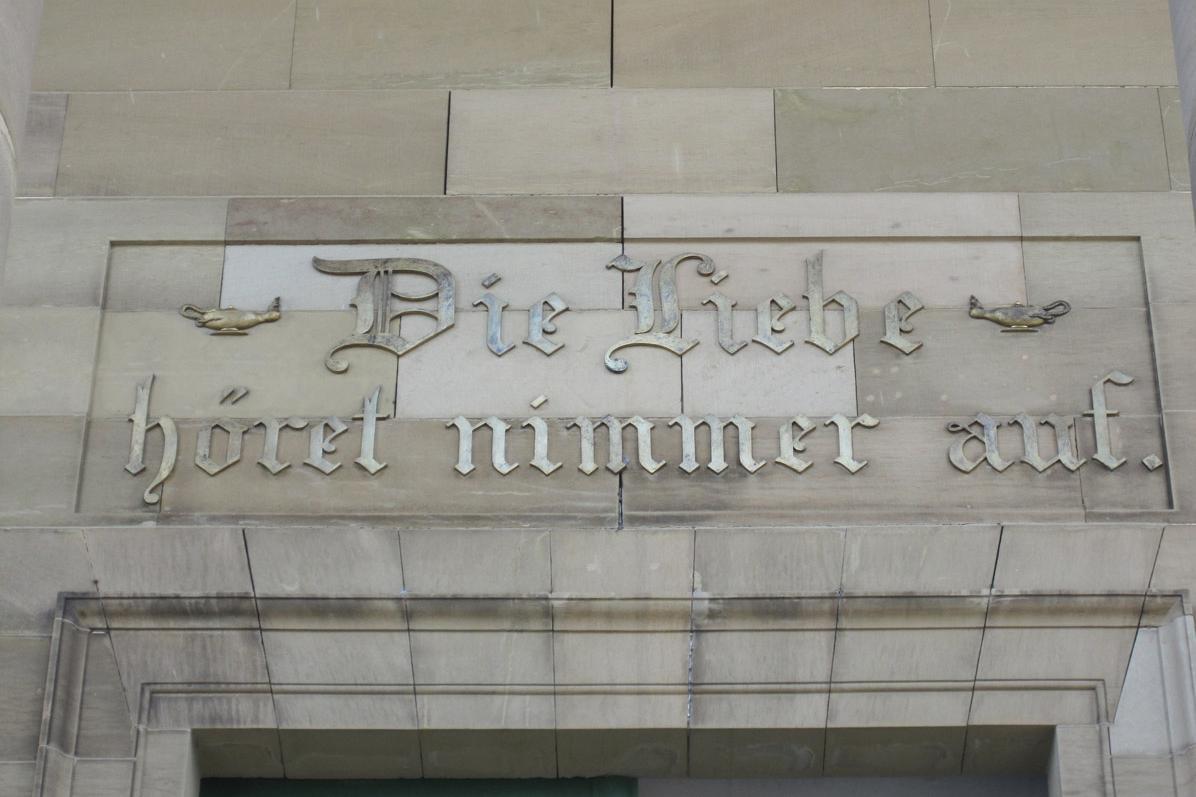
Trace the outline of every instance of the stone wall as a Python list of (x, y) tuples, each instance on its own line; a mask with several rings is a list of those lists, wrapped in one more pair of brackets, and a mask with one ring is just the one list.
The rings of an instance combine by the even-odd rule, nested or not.
[[(45, 0), (29, 102), (0, 107), (17, 141), (17, 194), (0, 298), (0, 795), (185, 795), (200, 775), (787, 777), (815, 775), (1048, 775), (1052, 794), (1185, 795), (1193, 788), (1192, 574), (1196, 571), (1195, 377), (1187, 342), (1196, 331), (1196, 244), (1184, 134), (1166, 0), (850, 0), (553, 0)], [(354, 327), (353, 278), (317, 273), (311, 259), (405, 257), (442, 262), (456, 277), (455, 326), (408, 355), (353, 349), (347, 373), (332, 373), (324, 357)], [(732, 357), (720, 347), (710, 282), (681, 265), (679, 333), (699, 342), (685, 357), (647, 348), (624, 349), (628, 371), (611, 374), (603, 352), (634, 329), (633, 276), (606, 266), (700, 251), (726, 271), (735, 338), (766, 336), (754, 309), (781, 291), (797, 302), (776, 334), (795, 343), (779, 355), (754, 342)], [(1080, 468), (952, 468), (946, 427), (979, 413), (1075, 416)], [(812, 345), (807, 262), (822, 252), (826, 296), (843, 289), (859, 303), (860, 338), (831, 356)], [(604, 430), (589, 474), (572, 420), (610, 415), (653, 423), (653, 470), (625, 431), (626, 469), (608, 473)], [(969, 292), (991, 303), (1068, 299), (1073, 311), (1040, 335), (1008, 335), (965, 314)], [(709, 428), (697, 430), (698, 469), (687, 473), (676, 417), (748, 417), (758, 474), (741, 462), (736, 432), (726, 435), (726, 470), (712, 468)], [(148, 432), (143, 473), (127, 473), (136, 386), (153, 374), (149, 416), (177, 422), (178, 464), (162, 486), (150, 487), (164, 454), (162, 429)], [(264, 307), (280, 295), (284, 315), (241, 338), (212, 337), (177, 315), (179, 305)], [(296, 423), (279, 434), (280, 474), (261, 466), (264, 417), (316, 422), (343, 417), (330, 474), (301, 463), (318, 455)], [(243, 457), (215, 476), (195, 466), (204, 421), (226, 415), (245, 425)], [(478, 431), (469, 475), (458, 474), (456, 416), (510, 422), (507, 476), (491, 467), (490, 430)], [(1108, 392), (1118, 470), (1099, 464), (1090, 389), (1114, 368), (1135, 379)], [(882, 344), (885, 305), (907, 289), (924, 303), (908, 335), (924, 345), (909, 357)], [(566, 300), (551, 358), (525, 345), (529, 309), (553, 290)], [(778, 432), (797, 413), (815, 419), (802, 474), (782, 465)], [(363, 444), (362, 401), (378, 388), (377, 474), (353, 462)], [(510, 304), (500, 333), (515, 349), (499, 358), (486, 349), (485, 291)], [(833, 415), (881, 421), (853, 431), (858, 474), (838, 465)], [(545, 418), (551, 476), (534, 467), (532, 416)], [(1023, 435), (1007, 424), (997, 443), (1016, 462)], [(828, 334), (839, 335), (844, 314), (831, 307)]]

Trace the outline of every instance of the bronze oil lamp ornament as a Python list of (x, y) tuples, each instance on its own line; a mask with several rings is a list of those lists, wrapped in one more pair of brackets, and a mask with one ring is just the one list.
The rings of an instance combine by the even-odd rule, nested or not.
[(969, 316), (973, 318), (985, 319), (1004, 327), (1001, 332), (1037, 332), (1039, 327), (1049, 324), (1053, 324), (1055, 320), (1070, 312), (1071, 306), (1067, 301), (1057, 300), (1043, 306), (1027, 305), (1017, 302), (1013, 304), (986, 309), (974, 295), (969, 297)]
[(196, 326), (212, 330), (212, 335), (247, 335), (246, 330), (263, 323), (278, 321), (281, 317), (280, 297), (276, 297), (265, 311), (243, 311), (234, 307), (203, 309), (193, 304), (183, 304), (178, 311), (184, 317), (195, 321)]

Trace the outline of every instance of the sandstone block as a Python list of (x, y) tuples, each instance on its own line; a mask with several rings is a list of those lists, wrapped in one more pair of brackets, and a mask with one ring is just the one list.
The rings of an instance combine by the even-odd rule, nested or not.
[(776, 94), (778, 183), (780, 191), (1140, 191), (1169, 191), (1170, 183), (1155, 90), (1150, 88), (961, 89), (781, 90)]
[(568, 0), (564, 2), (542, 2), (538, 0), (505, 0), (478, 5), (462, 0), (448, 2), (364, 0), (331, 4), (311, 0), (300, 0), (296, 17), (292, 87), (297, 88), (472, 88), (526, 86), (609, 86), (610, 8), (599, 0)]
[(99, 314), (96, 310), (80, 308), (10, 308), (0, 309), (0, 380), (6, 387), (0, 400), (0, 414), (38, 416), (85, 414), (88, 406), (95, 342), (99, 329)]
[[(60, 195), (113, 196), (412, 194), (443, 192), (447, 94), (441, 91), (409, 92), (210, 91), (76, 94), (68, 109), (57, 189)], [(305, 168), (316, 156), (322, 168)]]
[(252, 567), (255, 593), (259, 598), (294, 596), (360, 597), (397, 597), (403, 589), (403, 569), (398, 536), (394, 529), (337, 527), (330, 528), (249, 528), (245, 530), (249, 561)]
[(0, 512), (16, 516), (16, 523), (28, 522), (30, 514), (62, 515), (74, 511), (85, 419), (77, 417), (63, 417), (10, 416), (0, 418), (0, 450), (26, 453), (0, 459)]
[[(202, 199), (80, 199), (39, 199), (18, 202), (14, 210), (15, 223), (0, 291), (0, 303), (15, 305), (98, 306), (104, 301), (111, 242), (220, 242), (228, 200)], [(189, 292), (203, 285), (189, 269), (191, 261), (155, 260), (152, 270), (127, 275), (139, 278), (157, 277), (153, 284), (160, 290), (168, 279), (172, 287), (164, 293), (173, 302), (185, 289)], [(149, 293), (130, 285), (124, 274), (117, 274), (114, 300), (155, 301), (165, 297), (150, 298)], [(117, 260), (131, 257), (147, 268), (146, 258), (165, 251), (156, 249), (150, 252), (118, 252)], [(117, 272), (125, 268), (118, 261)]]
[(118, 91), (224, 89), (288, 89), (295, 0), (216, 0), (212, 2), (189, 0), (173, 4), (169, 10), (149, 0), (105, 0), (95, 3), (84, 0), (55, 0), (45, 3), (34, 71), (35, 85), (39, 91)]
[(143, 594), (154, 595), (252, 595), (253, 591), (242, 533), (239, 528), (172, 528), (153, 529), (109, 528), (87, 530), (85, 534), (98, 586), (102, 594), (115, 595)]
[(545, 90), (462, 91), (454, 94), (447, 193), (522, 193), (769, 192), (776, 190), (770, 94), (763, 90), (712, 90), (641, 91)]
[(609, 196), (407, 196), (399, 197), (365, 197), (233, 198), (228, 201), (228, 225), (225, 238), (229, 242), (292, 242), (297, 243), (379, 241), (409, 242), (520, 241), (619, 241), (621, 237), (621, 197)]
[[(936, 82), (941, 86), (1171, 85), (1176, 79), (1170, 21), (1166, 4), (1153, 0), (1135, 0), (1129, 3), (1099, 0), (1071, 10), (1049, 0), (1024, 0), (1014, 3), (993, 4), (978, 0), (933, 0), (930, 4)], [(1085, 42), (1077, 53), (1059, 45), (1063, 42)]]
[(614, 4), (614, 81), (618, 86), (645, 87), (929, 85), (933, 83), (929, 53), (930, 33), (925, 7), (909, 0), (885, 0), (882, 4), (853, 1), (828, 5), (812, 1), (756, 0), (745, 6), (734, 7), (716, 0), (647, 2), (620, 0)]

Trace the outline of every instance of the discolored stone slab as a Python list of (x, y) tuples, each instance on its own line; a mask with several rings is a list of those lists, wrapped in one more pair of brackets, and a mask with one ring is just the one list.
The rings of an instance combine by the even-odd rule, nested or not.
[(68, 98), (66, 94), (39, 94), (30, 95), (27, 110), (26, 126), (23, 147), (18, 163), (18, 176), (17, 195), (27, 197), (53, 196), (57, 174), (59, 153), (62, 144)]
[(778, 184), (780, 191), (1169, 191), (1170, 183), (1156, 93), (1152, 88), (945, 89), (779, 90), (776, 95)]
[(56, 0), (45, 4), (35, 64), (35, 86), (42, 91), (102, 91), (288, 88), (295, 0), (181, 0), (168, 9), (150, 0)]
[(610, 7), (604, 0), (570, 0), (551, 2), (536, 0), (502, 0), (479, 5), (465, 0), (430, 2), (423, 0), (355, 0), (330, 4), (312, 0), (300, 0), (296, 17), (292, 88), (470, 88), (528, 86), (609, 86)]
[(963, 726), (944, 727), (900, 728), (840, 728), (828, 729), (826, 737), (826, 754), (824, 766), (826, 774), (843, 776), (904, 775), (957, 775), (962, 766), (965, 730)]
[[(1171, 85), (1176, 79), (1168, 4), (1156, 0), (1095, 0), (1073, 8), (1048, 0), (1023, 0), (1007, 3), (991, 3), (984, 0), (931, 0), (930, 9), (934, 43), (934, 63), (937, 86)], [(1080, 48), (1060, 46), (1065, 42), (1084, 42)]]
[(930, 32), (925, 6), (915, 0), (854, 1), (829, 4), (810, 0), (756, 0), (746, 5), (730, 5), (716, 0), (648, 2), (616, 0), (614, 10), (614, 84), (619, 86), (642, 87), (932, 85), (933, 79), (929, 54)]
[[(412, 194), (443, 192), (447, 92), (286, 92), (213, 91), (76, 94), (68, 109), (57, 191), (62, 195), (113, 196)], [(321, 168), (295, 168), (310, 161), (312, 152), (320, 152)]]
[(690, 754), (689, 775), (694, 778), (761, 777), (787, 778), (816, 775), (821, 771), (823, 731), (758, 728), (729, 729), (717, 726), (709, 729), (692, 729), (689, 734)]
[(228, 201), (227, 242), (354, 242), (367, 240), (405, 242), (497, 241), (618, 241), (621, 236), (621, 198), (612, 196), (408, 196), (400, 197), (361, 197), (235, 198)]
[(365, 778), (414, 778), (422, 775), (418, 734), (411, 730), (361, 730), (279, 729), (279, 739), (286, 762), (287, 775), (292, 778), (331, 778), (351, 776)]
[(771, 192), (776, 189), (771, 95), (765, 90), (477, 90), (454, 92), (448, 162), (447, 193), (515, 193), (538, 194), (653, 192)]

